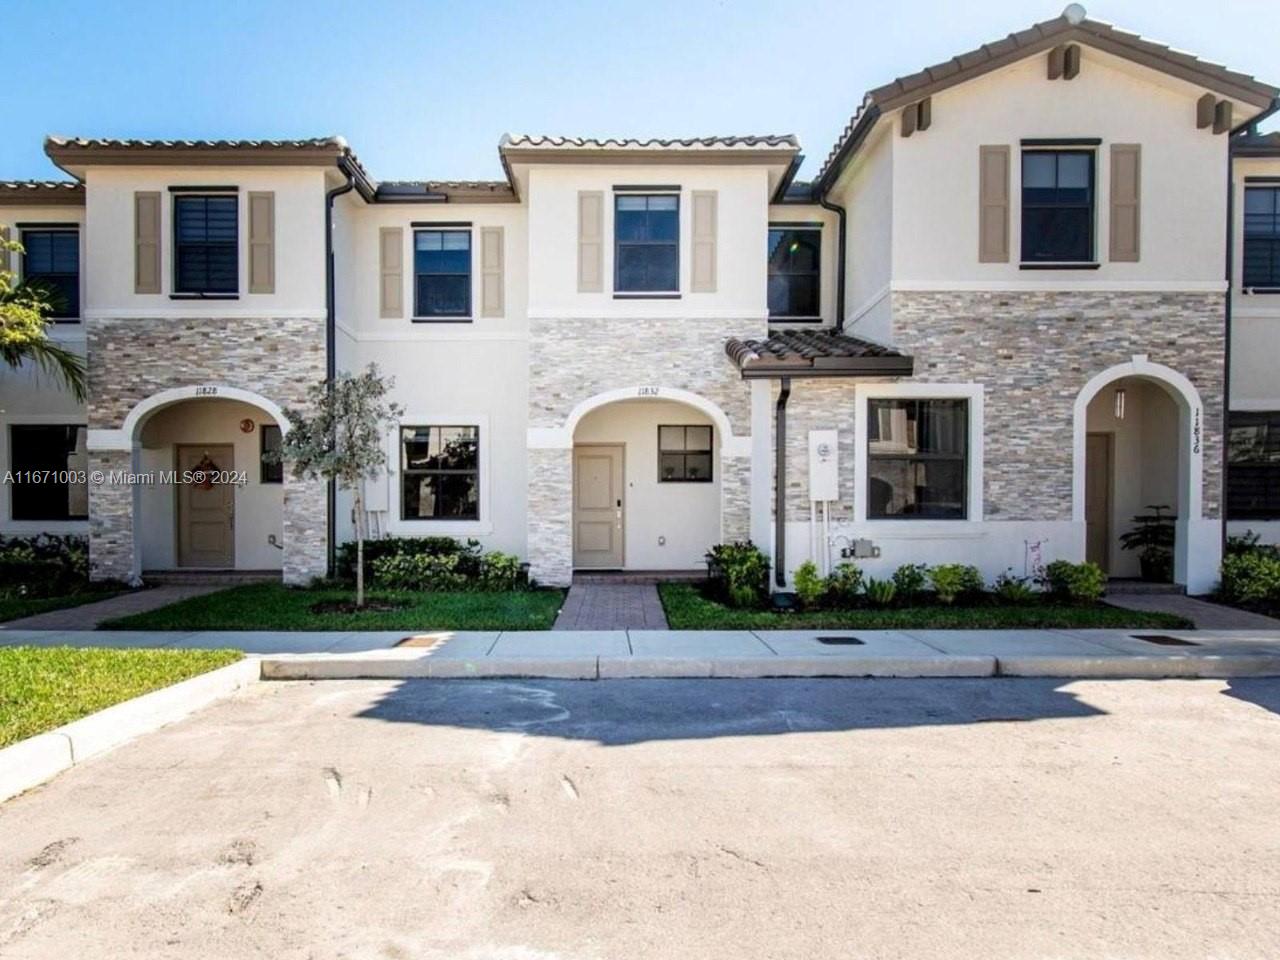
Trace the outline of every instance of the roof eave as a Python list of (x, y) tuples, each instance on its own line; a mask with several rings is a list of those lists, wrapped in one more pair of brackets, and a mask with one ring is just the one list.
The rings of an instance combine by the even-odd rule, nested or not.
[(824, 358), (820, 365), (812, 361), (798, 362), (748, 361), (741, 369), (742, 379), (774, 379), (786, 376), (807, 378), (860, 377), (866, 376), (887, 377), (912, 376), (914, 369), (913, 357), (908, 356), (890, 357), (836, 358)]

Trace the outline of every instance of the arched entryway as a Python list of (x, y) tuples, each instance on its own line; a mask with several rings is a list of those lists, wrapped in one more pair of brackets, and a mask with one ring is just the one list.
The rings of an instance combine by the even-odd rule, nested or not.
[(1213, 522), (1202, 517), (1203, 461), (1203, 408), (1198, 391), (1183, 374), (1138, 355), (1129, 363), (1117, 365), (1097, 374), (1082, 389), (1075, 402), (1074, 429), (1073, 521), (1082, 529), (1084, 557), (1098, 563), (1113, 577), (1127, 578), (1140, 576), (1139, 551), (1122, 550), (1120, 537), (1137, 525), (1134, 517), (1151, 514), (1151, 506), (1165, 506), (1176, 518), (1171, 580), (1197, 593), (1209, 590), (1216, 578), (1220, 551)]

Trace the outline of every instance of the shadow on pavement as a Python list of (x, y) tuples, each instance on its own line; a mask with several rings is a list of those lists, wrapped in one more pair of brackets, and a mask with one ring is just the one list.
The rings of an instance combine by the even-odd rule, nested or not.
[(1061, 688), (1069, 682), (1058, 679), (906, 679), (718, 680), (518, 681), (444, 680), (404, 681), (359, 717), (383, 721), (506, 732), (591, 741), (608, 746), (654, 741), (773, 735), (806, 732), (896, 728), (1097, 717), (1105, 713)]
[(1274, 678), (1235, 678), (1227, 681), (1226, 695), (1261, 707), (1280, 716), (1280, 683)]

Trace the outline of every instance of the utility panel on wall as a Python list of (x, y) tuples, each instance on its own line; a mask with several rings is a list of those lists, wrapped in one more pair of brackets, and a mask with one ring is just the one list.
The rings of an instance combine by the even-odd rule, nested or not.
[(810, 499), (814, 501), (835, 501), (839, 499), (838, 452), (838, 430), (814, 430), (809, 432), (809, 483)]

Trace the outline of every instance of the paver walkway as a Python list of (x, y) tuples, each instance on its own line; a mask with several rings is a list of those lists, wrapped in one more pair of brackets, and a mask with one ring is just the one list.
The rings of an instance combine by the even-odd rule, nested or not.
[(175, 584), (128, 592), (103, 600), (14, 620), (0, 624), (0, 630), (93, 630), (103, 621), (157, 609), (190, 598), (226, 589), (226, 584)]
[(1106, 602), (1114, 606), (1145, 612), (1164, 612), (1185, 617), (1193, 622), (1198, 629), (1229, 630), (1280, 630), (1280, 620), (1247, 611), (1178, 594), (1115, 593), (1107, 595)]
[(616, 584), (580, 583), (571, 586), (564, 605), (553, 627), (554, 630), (595, 630), (666, 629), (668, 625), (655, 584)]

